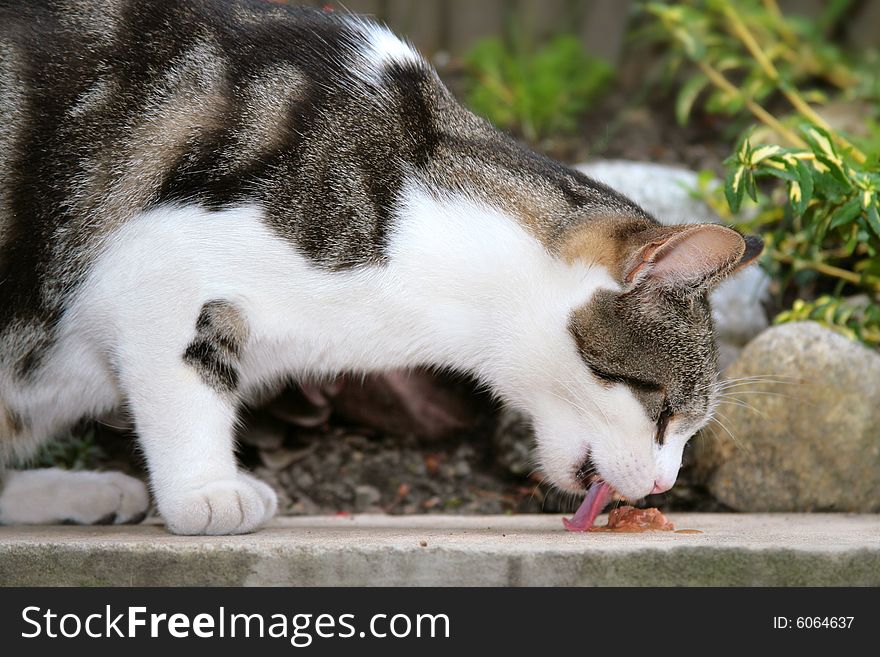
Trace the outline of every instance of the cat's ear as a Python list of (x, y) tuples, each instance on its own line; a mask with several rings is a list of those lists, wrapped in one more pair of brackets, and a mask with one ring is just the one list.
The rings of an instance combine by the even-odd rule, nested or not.
[(763, 251), (764, 247), (764, 241), (759, 237), (752, 235), (743, 235), (746, 247), (743, 255), (728, 274), (731, 274), (739, 271), (743, 268), (752, 264), (759, 258)]
[(760, 254), (763, 249), (763, 241), (756, 237), (745, 237), (736, 231), (716, 224), (701, 224), (687, 227), (672, 227), (652, 236), (650, 241), (637, 247), (624, 265), (624, 281), (630, 285), (654, 284), (664, 287), (687, 289), (706, 289), (732, 273), (752, 263)]

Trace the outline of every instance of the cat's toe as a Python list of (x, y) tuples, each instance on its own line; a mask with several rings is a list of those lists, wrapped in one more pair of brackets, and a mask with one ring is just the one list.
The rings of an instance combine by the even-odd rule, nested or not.
[(106, 480), (107, 484), (118, 491), (118, 499), (112, 524), (136, 524), (143, 520), (148, 510), (150, 502), (149, 494), (146, 485), (141, 481), (121, 473), (110, 472), (99, 475)]
[(77, 524), (106, 525), (132, 523), (137, 518), (143, 519), (149, 506), (149, 496), (146, 486), (138, 479), (116, 472), (72, 473), (67, 483), (71, 495), (68, 511), (59, 511), (62, 519)]
[(178, 496), (169, 503), (160, 505), (160, 510), (170, 531), (176, 534), (193, 535), (217, 535), (249, 533), (257, 529), (271, 517), (277, 505), (275, 493), (266, 484), (246, 475), (240, 475), (234, 479), (216, 481)]
[(277, 494), (269, 485), (253, 476), (246, 474), (242, 474), (241, 476), (253, 485), (260, 497), (263, 503), (263, 523), (267, 522), (275, 516), (278, 507)]

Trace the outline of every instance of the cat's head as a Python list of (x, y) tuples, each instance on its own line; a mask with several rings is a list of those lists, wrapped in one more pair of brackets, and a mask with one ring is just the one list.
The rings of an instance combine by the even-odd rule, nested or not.
[(560, 337), (552, 371), (546, 370), (531, 399), (526, 404), (535, 424), (538, 466), (551, 482), (567, 490), (582, 491), (598, 477), (630, 500), (669, 489), (675, 483), (686, 441), (710, 420), (717, 403), (717, 349), (707, 293), (723, 279), (757, 259), (763, 247), (761, 240), (718, 225), (707, 224), (664, 227), (651, 222), (595, 222), (580, 235), (571, 236), (562, 250), (571, 259), (584, 258), (607, 274), (613, 284), (597, 286), (586, 301), (572, 309), (566, 319), (565, 335)]

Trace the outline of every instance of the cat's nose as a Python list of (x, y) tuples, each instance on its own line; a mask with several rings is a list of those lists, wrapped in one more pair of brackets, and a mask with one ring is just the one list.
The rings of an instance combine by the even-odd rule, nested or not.
[(661, 493), (665, 492), (671, 488), (674, 482), (669, 483), (659, 480), (655, 480), (653, 488), (651, 492), (653, 494)]

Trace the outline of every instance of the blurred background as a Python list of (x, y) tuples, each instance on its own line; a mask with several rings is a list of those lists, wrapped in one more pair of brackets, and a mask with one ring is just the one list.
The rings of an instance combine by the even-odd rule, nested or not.
[[(880, 2), (865, 0), (643, 2), (635, 0), (349, 0), (345, 3), (312, 3), (328, 11), (353, 11), (383, 22), (416, 44), (462, 103), (536, 149), (571, 164), (627, 194), (665, 222), (718, 221), (764, 236), (767, 246), (761, 264), (730, 281), (712, 295), (725, 391), (716, 421), (691, 441), (678, 484), (666, 494), (647, 498), (642, 504), (674, 510), (737, 511), (880, 511), (880, 116)], [(240, 438), (242, 461), (279, 491), (282, 513), (507, 513), (571, 511), (576, 501), (548, 488), (531, 460), (532, 435), (527, 419), (503, 408), (464, 376), (429, 372), (396, 372), (321, 385), (291, 384), (278, 396), (248, 409)], [(79, 426), (42, 457), (76, 467), (132, 467), (133, 441), (121, 418)]]

